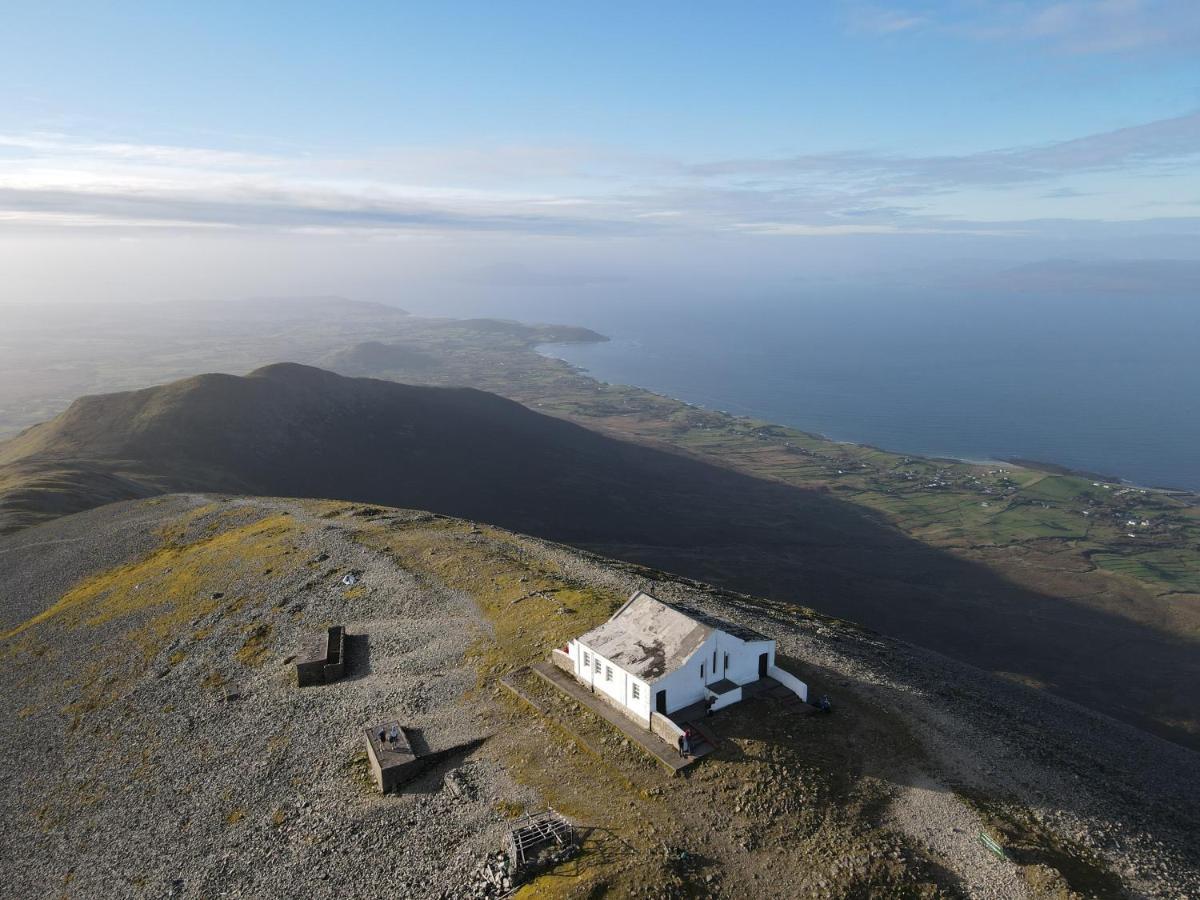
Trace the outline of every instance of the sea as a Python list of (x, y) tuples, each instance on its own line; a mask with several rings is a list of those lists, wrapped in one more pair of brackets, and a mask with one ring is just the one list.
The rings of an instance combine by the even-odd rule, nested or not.
[(982, 461), (1016, 459), (1039, 461), (1142, 485), (1200, 491), (1200, 298), (1005, 296), (861, 296), (844, 294), (699, 303), (623, 300), (509, 309), (512, 317), (586, 325), (611, 337), (609, 343), (546, 345), (540, 352), (562, 359), (607, 382), (635, 385), (707, 408), (776, 422), (829, 437), (904, 453)]

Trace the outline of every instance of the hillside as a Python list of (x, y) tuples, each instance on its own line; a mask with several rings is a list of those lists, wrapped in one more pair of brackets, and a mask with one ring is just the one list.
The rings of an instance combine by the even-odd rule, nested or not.
[(175, 488), (351, 499), (429, 508), (578, 541), (624, 533), (638, 540), (652, 540), (683, 519), (662, 512), (693, 504), (686, 495), (697, 492), (715, 502), (731, 498), (750, 481), (671, 454), (619, 441), (531, 411), (514, 402), (476, 390), (409, 386), (369, 379), (352, 379), (292, 363), (261, 368), (248, 376), (204, 375), (145, 390), (81, 398), (59, 417), (0, 445), (0, 526), (9, 530), (58, 513)]
[[(0, 815), (0, 877), (14, 896), (346, 897), (349, 885), (380, 884), (397, 897), (458, 897), (484, 854), (498, 846), (510, 815), (550, 804), (590, 828), (584, 857), (536, 881), (521, 897), (861, 897), (1183, 896), (1200, 890), (1200, 866), (1192, 842), (1200, 824), (1196, 754), (1061, 701), (800, 607), (752, 599), (474, 523), (419, 513), (349, 504), (186, 495), (112, 505), (0, 538), (6, 577), (0, 583)], [(497, 679), (601, 621), (636, 586), (777, 637), (785, 663), (837, 703), (835, 715), (796, 718), (759, 699), (716, 714), (723, 747), (682, 777), (670, 778), (597, 719), (524, 683), (545, 710), (539, 713), (499, 690)], [(463, 748), (399, 796), (379, 797), (366, 783), (360, 728), (395, 713), (432, 749)], [(287, 664), (303, 637), (336, 620), (358, 636), (347, 681), (298, 692)], [(974, 839), (982, 828), (1003, 842), (1014, 861), (1001, 863)], [(463, 798), (441, 787), (451, 768), (472, 788)]]
[[(738, 472), (715, 460), (605, 435), (476, 390), (406, 385), (365, 378), (348, 378), (306, 366), (276, 364), (242, 377), (211, 374), (140, 391), (81, 398), (58, 417), (0, 446), (0, 525), (8, 527), (109, 502), (170, 491), (219, 491), (269, 496), (319, 497), (431, 510), (495, 524), (750, 593), (810, 605), (1038, 686), (1192, 745), (1200, 745), (1192, 724), (1200, 719), (1200, 654), (1155, 619), (1148, 622), (1049, 593), (926, 545), (823, 487), (799, 487)], [(1057, 575), (1056, 588), (1075, 573), (1069, 568)]]
[[(777, 477), (764, 462), (779, 454), (761, 428), (737, 442), (723, 425), (690, 412), (704, 426), (691, 429), (723, 450), (694, 455), (599, 433), (480, 391), (348, 378), (298, 365), (276, 365), (242, 377), (208, 374), (141, 391), (82, 398), (60, 416), (0, 446), (0, 526), (11, 527), (107, 502), (177, 490), (317, 497), (421, 508), (491, 523), (781, 601), (804, 603), (1055, 693), (1198, 747), (1200, 655), (1175, 618), (1145, 597), (1095, 608), (1079, 594), (1091, 575), (1069, 561), (1053, 571), (1033, 564), (1002, 573), (915, 539), (827, 485), (797, 486)], [(522, 325), (466, 322), (455, 328), (509, 331)], [(819, 464), (816, 449), (805, 456), (781, 454), (790, 466)], [(749, 475), (749, 460), (762, 474)]]
[[(830, 440), (789, 427), (701, 408), (638, 387), (603, 383), (564, 362), (536, 353), (536, 334), (500, 341), (444, 321), (436, 329), (413, 319), (411, 333), (370, 353), (342, 350), (322, 362), (335, 368), (354, 363), (356, 373), (419, 383), (474, 385), (611, 436), (680, 451), (758, 479), (784, 484), (807, 496), (824, 491), (826, 505), (905, 535), (906, 557), (881, 559), (856, 537), (838, 552), (861, 571), (887, 565), (890, 578), (858, 577), (842, 566), (842, 578), (819, 585), (811, 572), (835, 564), (822, 553), (798, 559), (775, 547), (748, 555), (710, 553), (704, 546), (639, 560), (773, 599), (801, 597), (822, 609), (1124, 718), (1191, 747), (1200, 746), (1200, 496), (1150, 489), (1034, 466), (928, 459)], [(631, 549), (615, 544), (595, 548), (609, 555), (627, 557)], [(410, 353), (428, 351), (435, 364), (412, 365)], [(820, 512), (815, 510), (808, 524), (820, 527)]]

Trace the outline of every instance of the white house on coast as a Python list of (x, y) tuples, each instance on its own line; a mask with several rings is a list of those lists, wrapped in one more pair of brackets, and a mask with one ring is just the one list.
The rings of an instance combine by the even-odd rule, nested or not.
[(714, 711), (742, 699), (742, 688), (770, 677), (807, 701), (807, 685), (775, 665), (775, 641), (742, 626), (718, 620), (694, 610), (668, 605), (639, 590), (605, 623), (569, 642), (565, 649), (554, 651), (556, 665), (574, 674), (575, 678), (645, 725), (651, 725), (654, 712), (664, 717), (709, 700)]

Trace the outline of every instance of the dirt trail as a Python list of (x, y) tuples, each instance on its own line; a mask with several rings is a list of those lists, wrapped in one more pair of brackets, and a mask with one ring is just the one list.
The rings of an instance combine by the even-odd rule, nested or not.
[(998, 858), (985, 848), (977, 837), (984, 827), (977, 815), (945, 786), (926, 776), (917, 776), (912, 784), (902, 786), (890, 807), (886, 822), (899, 829), (926, 848), (958, 878), (963, 892), (974, 900), (1006, 900), (1032, 897), (1015, 866)]

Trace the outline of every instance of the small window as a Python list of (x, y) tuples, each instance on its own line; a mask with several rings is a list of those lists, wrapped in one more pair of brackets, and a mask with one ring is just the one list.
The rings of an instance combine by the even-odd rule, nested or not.
[(601, 671), (601, 663), (599, 658), (596, 658), (594, 664), (594, 670), (598, 675)]
[(605, 680), (611, 682), (613, 679), (613, 672), (611, 666), (605, 666)]
[(591, 663), (590, 653), (584, 651), (583, 656), (583, 666), (586, 668), (590, 667)]
[(632, 698), (636, 700), (640, 698), (640, 686), (636, 683), (632, 683), (631, 690)]
[(729, 665), (729, 657), (728, 653), (724, 653), (723, 664), (723, 671), (727, 672)]
[(715, 648), (713, 652), (712, 665), (712, 670), (715, 675), (717, 668), (718, 660), (717, 655), (717, 651)]
[(705, 677), (705, 663), (701, 663), (700, 672), (701, 679)]

